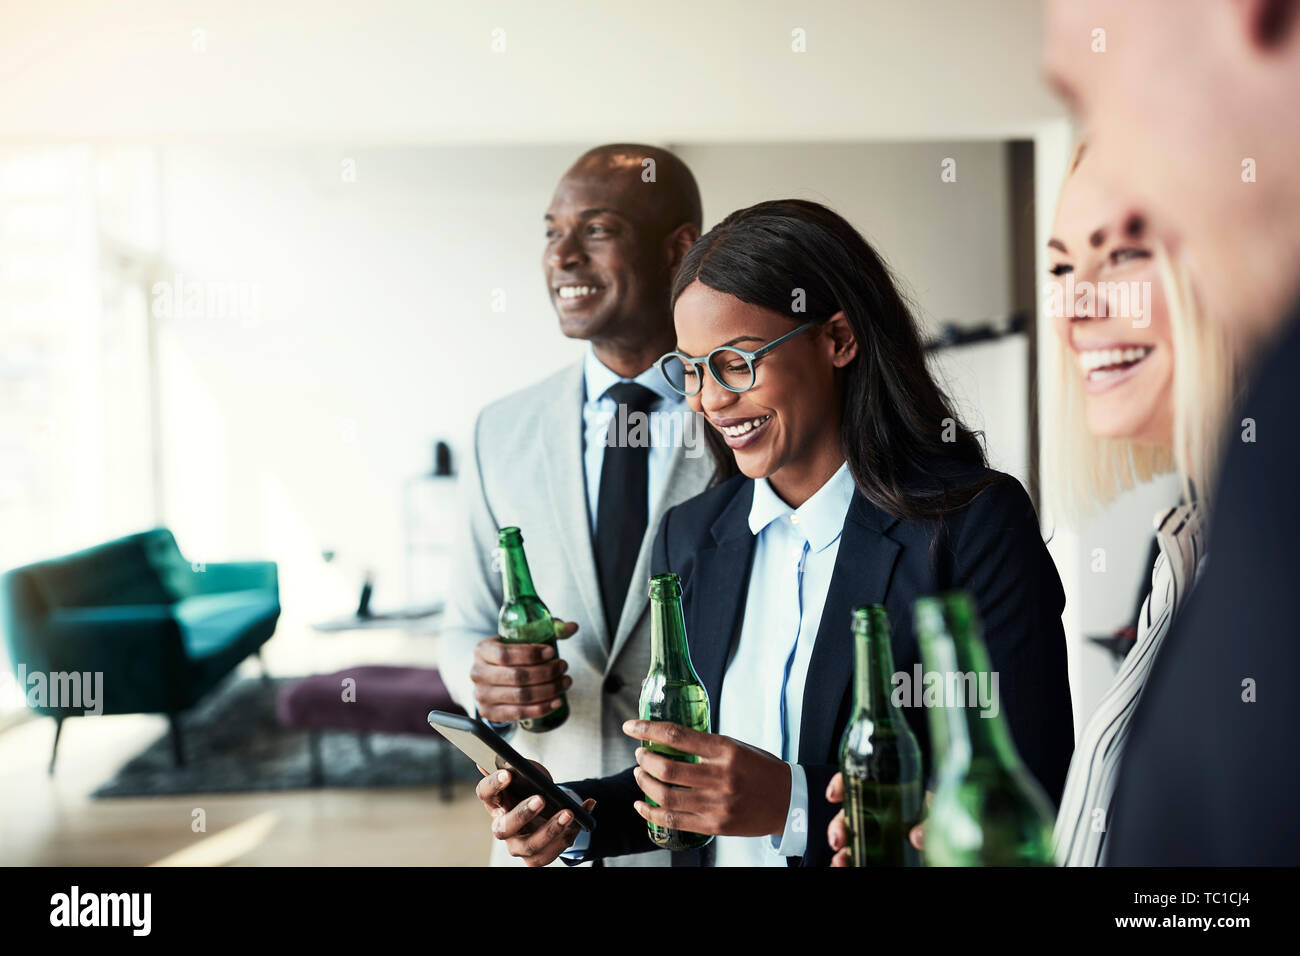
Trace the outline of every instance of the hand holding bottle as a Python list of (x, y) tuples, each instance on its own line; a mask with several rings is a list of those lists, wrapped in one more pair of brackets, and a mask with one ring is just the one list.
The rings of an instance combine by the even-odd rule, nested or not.
[[(834, 852), (831, 867), (849, 867), (853, 865), (850, 856), (846, 815), (844, 810), (840, 810), (833, 818), (828, 827), (827, 836), (829, 845)], [(841, 773), (837, 772), (832, 778), (826, 792), (826, 799), (831, 803), (842, 804), (844, 799), (843, 778)], [(908, 837), (911, 844), (917, 851), (923, 851), (923, 845), (925, 822), (922, 821), (911, 828)], [(927, 807), (933, 797), (932, 791), (926, 791), (925, 796)]]
[[(470, 676), (474, 684), (475, 703), (480, 717), (489, 721), (502, 723), (546, 716), (561, 706), (563, 693), (572, 685), (572, 678), (565, 675), (569, 665), (559, 656), (557, 649), (547, 644), (505, 643), (499, 636), (482, 640), (476, 647)], [(567, 638), (578, 630), (577, 623), (555, 620), (556, 638)]]
[[(495, 838), (504, 841), (511, 855), (521, 859), (529, 866), (545, 866), (557, 859), (576, 839), (580, 829), (567, 808), (552, 816), (543, 798), (536, 795), (523, 795), (512, 789), (513, 776), (509, 770), (499, 770), (484, 776), (477, 786), (476, 794), (493, 818), (492, 831)], [(590, 813), (597, 801), (589, 798), (581, 804)], [(550, 773), (538, 762), (531, 761), (550, 780)]]
[(476, 706), (486, 702), (489, 712), (479, 706), (479, 714), (497, 722), (516, 721), (523, 730), (539, 733), (553, 731), (565, 723), (570, 711), (564, 693), (573, 681), (562, 674), (568, 667), (559, 660), (557, 638), (566, 637), (573, 632), (556, 621), (536, 591), (525, 553), (522, 533), (518, 527), (508, 526), (499, 530), (503, 600), (498, 616), (498, 645), (533, 646), (536, 650), (522, 654), (498, 649), (491, 640), (478, 644), (471, 676), (475, 683)]
[(785, 829), (790, 797), (791, 779), (790, 767), (776, 756), (725, 736), (692, 730), (678, 724), (661, 721), (626, 720), (622, 731), (631, 737), (700, 758), (698, 763), (676, 760), (641, 747), (637, 749), (634, 775), (640, 788), (657, 806), (639, 800), (633, 806), (644, 819), (661, 827), (706, 835), (744, 836), (781, 835)]

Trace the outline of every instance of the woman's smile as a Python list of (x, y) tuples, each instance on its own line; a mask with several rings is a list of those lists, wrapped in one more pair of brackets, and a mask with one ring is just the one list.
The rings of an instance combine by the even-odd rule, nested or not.
[(750, 418), (741, 418), (709, 419), (711, 423), (723, 437), (726, 444), (733, 450), (739, 450), (754, 444), (766, 433), (767, 427), (773, 417), (770, 413)]
[(1075, 344), (1079, 367), (1083, 374), (1085, 393), (1092, 395), (1108, 391), (1130, 380), (1147, 364), (1147, 359), (1157, 350), (1151, 345), (1134, 345), (1099, 348), (1086, 347)]

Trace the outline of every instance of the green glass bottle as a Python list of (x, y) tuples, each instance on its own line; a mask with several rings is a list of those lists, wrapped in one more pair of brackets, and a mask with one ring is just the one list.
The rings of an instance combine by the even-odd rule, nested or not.
[(892, 677), (894, 670), (888, 616), (883, 606), (877, 604), (856, 608), (851, 616), (855, 647), (854, 714), (842, 737), (839, 759), (844, 786), (844, 804), (852, 866), (921, 866), (921, 856), (907, 838), (911, 829), (923, 817), (924, 791), (920, 748), (903, 712), (892, 700)]
[(1054, 866), (1051, 840), (1054, 814), (1049, 800), (1019, 759), (1000, 705), (991, 705), (992, 673), (973, 600), (962, 592), (953, 592), (916, 601), (915, 622), (926, 672), (925, 704), (930, 708), (931, 743), (935, 761), (935, 792), (928, 816), (924, 840), (926, 863), (933, 866)]
[[(504, 643), (541, 643), (556, 646), (555, 627), (549, 610), (536, 594), (524, 550), (521, 532), (517, 527), (500, 528), (498, 540), (502, 555), (503, 604), (499, 613), (499, 636)], [(518, 725), (527, 731), (540, 732), (554, 730), (564, 723), (569, 713), (566, 695), (561, 695), (561, 706), (545, 716), (517, 721)]]
[[(639, 718), (648, 721), (668, 721), (705, 733), (710, 732), (710, 710), (707, 692), (694, 670), (690, 658), (681, 600), (681, 587), (677, 574), (669, 573), (654, 576), (650, 581), (651, 667), (642, 685), (639, 701)], [(659, 826), (647, 822), (650, 838), (658, 846), (671, 850), (685, 850), (706, 846), (714, 837)], [(646, 749), (678, 761), (698, 762), (698, 757), (661, 744), (642, 741)], [(647, 803), (657, 805), (647, 797)]]

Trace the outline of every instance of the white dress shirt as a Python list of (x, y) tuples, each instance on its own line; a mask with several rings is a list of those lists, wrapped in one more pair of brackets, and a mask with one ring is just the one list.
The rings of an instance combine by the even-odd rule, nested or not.
[(716, 866), (785, 866), (787, 857), (804, 855), (807, 846), (808, 802), (806, 774), (797, 761), (805, 680), (838, 553), (841, 532), (856, 488), (846, 462), (815, 494), (795, 510), (779, 498), (765, 479), (756, 480), (748, 524), (756, 539), (740, 638), (723, 680), (718, 707), (718, 732), (780, 756), (791, 768), (791, 796), (782, 837), (717, 837), (713, 858)]
[[(585, 400), (583, 405), (584, 465), (591, 528), (594, 537), (596, 527), (600, 482), (606, 446), (605, 441), (610, 422), (618, 410), (615, 401), (604, 393), (618, 382), (628, 381), (603, 364), (589, 343), (584, 361)], [(650, 436), (647, 514), (653, 514), (655, 505), (665, 486), (668, 471), (674, 456), (674, 437), (683, 435), (683, 414), (691, 414), (682, 396), (673, 390), (656, 367), (652, 366), (632, 380), (654, 392), (661, 399), (649, 413), (649, 432)]]

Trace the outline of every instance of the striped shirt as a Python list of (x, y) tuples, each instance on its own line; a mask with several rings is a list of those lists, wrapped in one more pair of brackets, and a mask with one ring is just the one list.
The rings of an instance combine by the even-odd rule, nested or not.
[(1156, 515), (1155, 524), (1159, 553), (1152, 572), (1152, 587), (1139, 615), (1136, 642), (1124, 660), (1113, 684), (1103, 697), (1080, 735), (1071, 764), (1054, 833), (1054, 850), (1059, 866), (1095, 866), (1102, 862), (1109, 810), (1130, 723), (1148, 674), (1178, 608), (1183, 604), (1198, 572), (1204, 553), (1204, 532), (1199, 509), (1194, 504), (1175, 507)]

